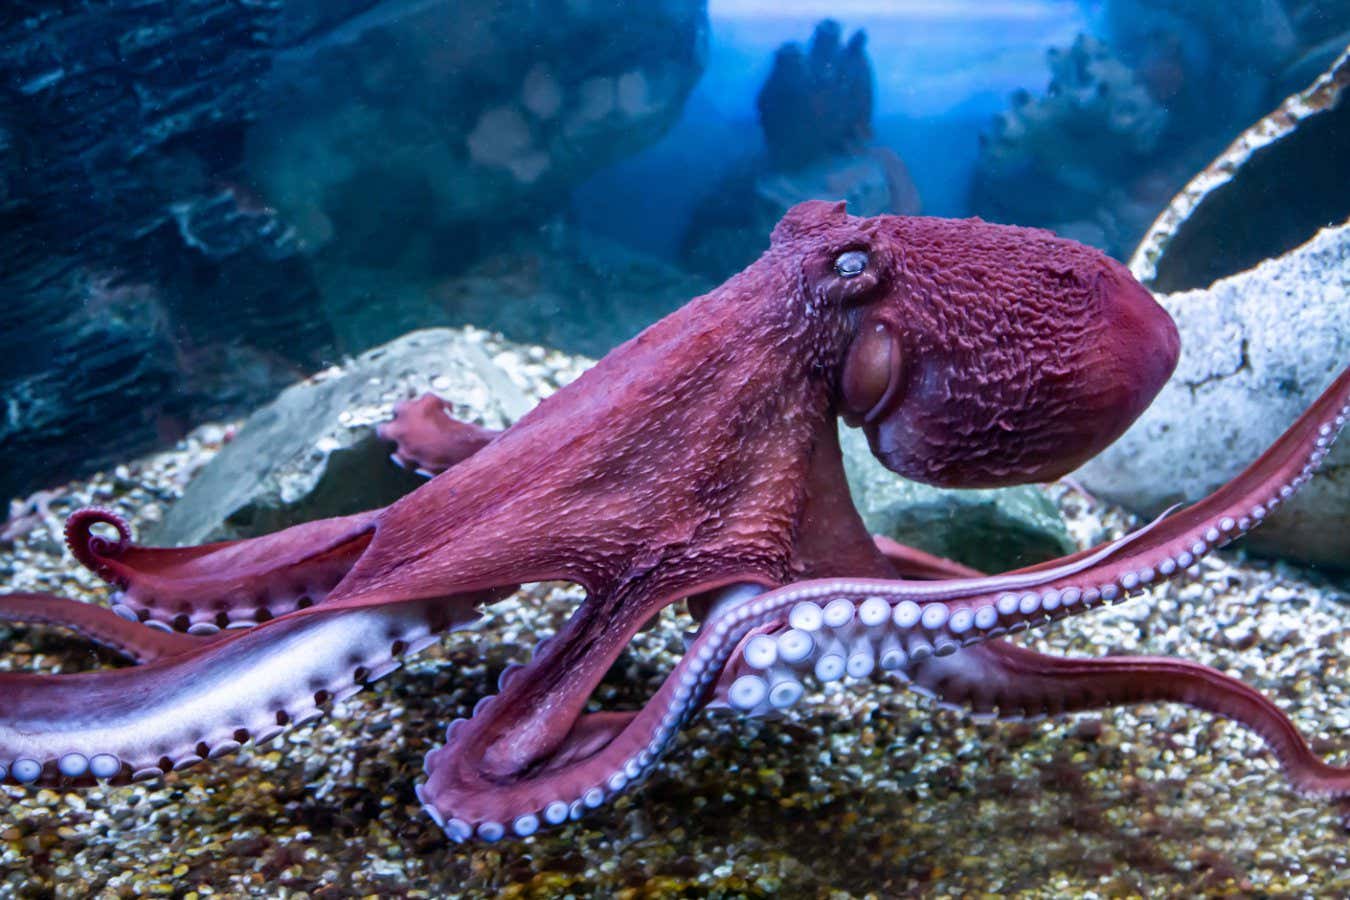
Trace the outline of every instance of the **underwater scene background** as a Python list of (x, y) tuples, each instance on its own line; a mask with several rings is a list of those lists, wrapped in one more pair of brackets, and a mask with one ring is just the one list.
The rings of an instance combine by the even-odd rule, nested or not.
[[(1341, 896), (1349, 890), (1344, 771), (1310, 780), (1281, 714), (1329, 764), (1350, 763), (1350, 453), (1331, 445), (1346, 416), (1350, 320), (1350, 2), (1285, 0), (778, 0), (243, 0), (18, 2), (0, 9), (0, 495), (11, 500), (1, 531), (0, 760), (0, 894), (7, 896)], [(895, 627), (792, 613), (813, 654), (790, 672), (783, 635), (765, 624), (697, 682), (691, 707), (596, 789), (557, 799), (538, 788), (628, 739), (617, 710), (653, 710), (753, 601), (724, 588), (712, 517), (693, 528), (678, 511), (741, 491), (807, 498), (796, 511), (759, 513), (789, 534), (854, 522), (913, 549), (890, 574), (972, 579), (1067, 558), (1063, 578), (1136, 560), (1086, 602), (1046, 575), (982, 582), (1000, 616), (990, 640), (1057, 655), (1183, 657), (1260, 690), (1274, 706), (1188, 672), (1021, 697), (1011, 667), (964, 694), (938, 669), (981, 649), (940, 640), (985, 629), (974, 606)], [(979, 444), (960, 467), (901, 465), (889, 430), (899, 372), (922, 344), (782, 345), (751, 326), (777, 294), (861, 306), (850, 285), (893, 277), (916, 292), (927, 243), (899, 251), (892, 271), (838, 210), (808, 201), (846, 201), (851, 216), (935, 216), (1041, 228), (1103, 252), (1082, 257), (1032, 236), (989, 250), (980, 226), (960, 225), (944, 259), (955, 298), (1023, 291), (1130, 300), (1136, 278), (1177, 326), (1181, 355), (1138, 323), (1069, 364), (1036, 348), (1098, 326), (993, 313), (954, 342), (969, 358), (1012, 356), (1016, 378), (974, 380), (1007, 414), (954, 429)], [(815, 408), (795, 393), (795, 366), (830, 370), (826, 475), (791, 469), (792, 424)], [(1003, 468), (999, 439), (1063, 420), (1043, 453), (1069, 456), (1074, 439), (1124, 436), (1040, 477)], [(1042, 401), (1091, 369), (1146, 410), (1128, 431), (1106, 411)], [(763, 583), (866, 574), (842, 539), (832, 555), (798, 547)], [(466, 763), (481, 751), (464, 817), (438, 804), (445, 768)], [(598, 558), (647, 540), (619, 574), (559, 557), (574, 538)], [(567, 394), (596, 361), (697, 296), (670, 328), (621, 349)], [(69, 738), (143, 742), (148, 764)], [(742, 454), (704, 471), (726, 426)], [(236, 701), (265, 715), (216, 734)], [(1130, 340), (1147, 349), (1116, 373), (1108, 353)], [(823, 513), (808, 500), (846, 480), (847, 496)], [(880, 317), (877, 335), (919, 326), (915, 317)], [(832, 252), (818, 278), (806, 250), (819, 238)], [(591, 459), (587, 440), (638, 435)], [(1103, 609), (1005, 638), (1088, 605)]]

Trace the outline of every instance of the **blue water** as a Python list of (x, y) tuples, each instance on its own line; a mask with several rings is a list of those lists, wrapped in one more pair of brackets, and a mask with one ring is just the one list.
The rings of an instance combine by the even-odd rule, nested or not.
[(847, 32), (865, 29), (877, 87), (874, 126), (877, 141), (896, 150), (909, 168), (928, 214), (951, 216), (969, 215), (969, 184), (978, 151), (978, 135), (1015, 89), (1042, 90), (1048, 78), (1044, 55), (1049, 47), (1067, 45), (1090, 25), (1089, 9), (1068, 0), (952, 0), (869, 0), (832, 3), (711, 0), (711, 42), (707, 69), (675, 127), (653, 147), (604, 171), (574, 192), (573, 209), (581, 224), (658, 255), (673, 256), (693, 207), (735, 163), (763, 151), (753, 103), (780, 43), (805, 40), (824, 14), (836, 18)]

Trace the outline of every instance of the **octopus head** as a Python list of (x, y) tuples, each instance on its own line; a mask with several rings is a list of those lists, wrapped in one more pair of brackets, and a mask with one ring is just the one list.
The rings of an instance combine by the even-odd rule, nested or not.
[(800, 284), (814, 302), (843, 311), (847, 344), (838, 365), (837, 404), (847, 423), (864, 428), (874, 454), (894, 472), (934, 485), (987, 487), (1053, 479), (1072, 470), (1116, 440), (1148, 405), (1174, 370), (1181, 345), (1172, 319), (1122, 265), (1096, 250), (1041, 230), (964, 220), (890, 216), (866, 219), (847, 216), (841, 204), (813, 202), (796, 206), (774, 232), (774, 242), (801, 262)]

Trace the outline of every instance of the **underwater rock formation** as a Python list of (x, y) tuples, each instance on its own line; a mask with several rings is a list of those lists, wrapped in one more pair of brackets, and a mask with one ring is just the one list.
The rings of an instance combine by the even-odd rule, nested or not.
[(702, 0), (656, 4), (590, 3), (552, 6), (544, 16), (531, 3), (251, 2), (146, 3), (117, 0), (106, 4), (16, 4), (0, 15), (0, 213), (0, 290), (3, 294), (0, 447), (11, 462), (0, 476), (0, 497), (22, 493), (177, 437), (198, 420), (237, 415), (335, 355), (370, 345), (336, 347), (329, 305), (320, 293), (338, 280), (308, 253), (324, 243), (345, 264), (381, 268), (393, 294), (403, 269), (440, 277), (484, 249), (463, 227), (536, 214), (597, 168), (652, 141), (672, 121), (702, 67), (708, 21)]
[(874, 82), (866, 51), (866, 34), (860, 29), (845, 43), (839, 23), (828, 19), (817, 24), (807, 49), (792, 41), (781, 46), (756, 100), (766, 151), (731, 173), (698, 207), (684, 236), (682, 255), (688, 266), (711, 279), (721, 279), (750, 263), (765, 248), (768, 231), (793, 205), (809, 200), (844, 200), (857, 215), (917, 214), (921, 207), (918, 192), (903, 162), (891, 148), (871, 145)]
[[(1350, 223), (1323, 231), (1297, 250), (1204, 288), (1157, 297), (1174, 318), (1182, 335), (1182, 353), (1175, 376), (1126, 435), (1075, 474), (1089, 489), (1145, 514), (1156, 514), (1175, 503), (1191, 503), (1218, 488), (1280, 432), (1280, 424), (1312, 401), (1326, 382), (1350, 357)], [(1324, 462), (1325, 477), (1319, 478), (1246, 541), (1256, 550), (1338, 568), (1350, 568), (1350, 533), (1346, 518), (1350, 505), (1350, 449), (1342, 444)], [(1156, 477), (1165, 467), (1167, 479)]]
[[(1179, 0), (1109, 0), (1101, 9), (1102, 40), (1080, 37), (1070, 49), (1050, 51), (1051, 81), (1043, 97), (1019, 91), (983, 138), (972, 195), (972, 211), (993, 220), (1043, 226), (1093, 244), (1124, 260), (1158, 213), (1187, 180), (1253, 120), (1267, 112), (1292, 90), (1303, 90), (1345, 47), (1350, 21), (1336, 26), (1333, 13), (1308, 9), (1292, 11), (1278, 0), (1243, 0), (1232, 5)], [(1248, 258), (1245, 268), (1270, 254)], [(1297, 202), (1279, 204), (1282, 209), (1297, 209)]]
[(1350, 216), (1350, 185), (1345, 162), (1350, 156), (1350, 52), (1343, 49), (1330, 68), (1312, 83), (1250, 127), (1189, 182), (1158, 217), (1134, 253), (1129, 266), (1137, 277), (1155, 290), (1170, 292), (1200, 288), (1288, 251), (1309, 239), (1320, 228)]
[(422, 478), (389, 464), (389, 445), (375, 436), (374, 425), (390, 418), (398, 404), (433, 390), (455, 398), (455, 415), (502, 429), (528, 411), (527, 401), (511, 380), (486, 355), (481, 342), (452, 329), (428, 329), (407, 335), (287, 389), (248, 418), (232, 441), (197, 475), (152, 534), (157, 544), (176, 545), (253, 536), (314, 519), (344, 515), (388, 504), (420, 485)]
[(266, 197), (294, 224), (306, 248), (325, 246), (346, 262), (388, 264), (411, 244), (438, 243), (442, 264), (460, 242), (446, 238), (458, 225), (491, 225), (538, 214), (564, 197), (567, 190), (605, 165), (650, 144), (675, 120), (704, 63), (708, 25), (704, 0), (636, 4), (611, 1), (541, 6), (527, 0), (441, 0), (413, 5), (380, 2), (335, 30), (308, 31), (311, 18), (325, 15), (326, 3), (309, 0), (287, 4), (282, 23), (295, 42), (276, 61), (262, 88), (265, 110), (248, 136), (248, 169)]
[(996, 117), (991, 130), (981, 135), (981, 148), (971, 195), (975, 214), (997, 221), (1039, 225), (1121, 256), (1151, 219), (1163, 200), (1147, 174), (1169, 118), (1165, 106), (1156, 101), (1134, 71), (1120, 61), (1101, 41), (1081, 35), (1068, 50), (1052, 48), (1046, 54), (1052, 77), (1043, 97), (1020, 91), (1012, 99), (1012, 108)]
[(317, 297), (284, 223), (239, 182), (238, 168), (243, 130), (257, 109), (256, 83), (269, 67), (279, 4), (199, 1), (170, 11), (170, 5), (116, 0), (98, 4), (9, 3), (0, 20), (0, 227), (6, 237), (0, 245), (0, 396), (6, 413), (0, 425), (0, 496), (9, 496), (110, 462), (179, 434), (202, 418), (232, 415), (261, 401), (301, 369), (316, 364), (331, 339), (316, 309)]
[(858, 29), (844, 44), (839, 23), (827, 19), (817, 25), (807, 49), (792, 41), (778, 48), (771, 70), (758, 95), (756, 105), (771, 168), (778, 171), (795, 171), (829, 156), (856, 154), (872, 136), (871, 123), (874, 100), (873, 77), (865, 49), (866, 33)]

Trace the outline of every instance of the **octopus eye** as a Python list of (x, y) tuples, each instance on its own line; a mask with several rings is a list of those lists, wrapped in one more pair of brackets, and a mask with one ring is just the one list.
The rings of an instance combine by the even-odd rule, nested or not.
[(834, 265), (836, 273), (841, 277), (846, 278), (855, 277), (864, 271), (868, 262), (868, 256), (866, 252), (858, 250), (843, 252), (836, 260)]

